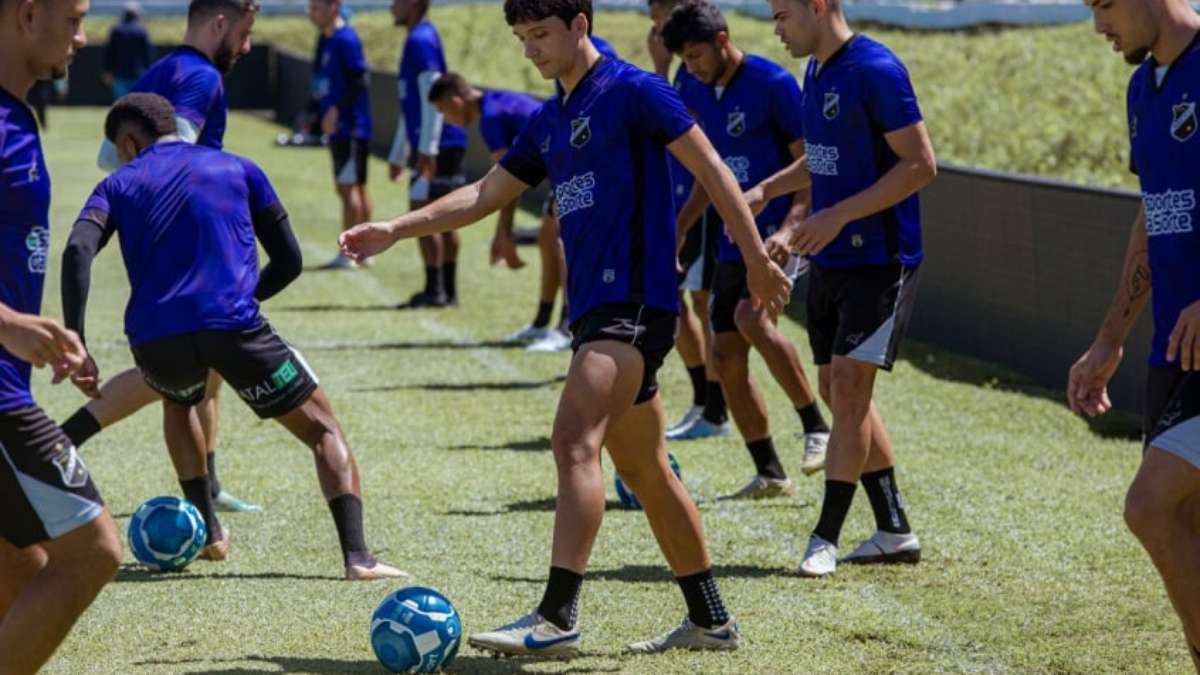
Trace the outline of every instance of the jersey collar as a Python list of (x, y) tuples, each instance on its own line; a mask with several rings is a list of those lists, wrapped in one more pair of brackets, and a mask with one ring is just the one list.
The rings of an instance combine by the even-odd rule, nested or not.
[(589, 83), (593, 77), (609, 59), (601, 54), (600, 57), (584, 75), (573, 91), (570, 95), (566, 93), (560, 82), (556, 79), (555, 83), (556, 91), (560, 100), (560, 104), (563, 109), (567, 107), (569, 99), (576, 99), (576, 94), (580, 93), (585, 84)]
[(1200, 47), (1200, 31), (1197, 31), (1189, 44), (1176, 58), (1172, 63), (1168, 64), (1166, 73), (1160, 83), (1155, 74), (1156, 69), (1161, 65), (1155, 60), (1153, 56), (1148, 57), (1149, 66), (1146, 70), (1149, 83), (1155, 93), (1159, 92), (1165, 87), (1168, 80), (1176, 69), (1177, 64), (1192, 55), (1192, 53)]
[(41, 133), (36, 120), (28, 103), (10, 92), (6, 89), (0, 86), (0, 100), (8, 100), (15, 104), (14, 109), (21, 109), (29, 120), (33, 122), (32, 126), (36, 133)]
[(814, 78), (819, 78), (821, 74), (828, 70), (836, 61), (840, 60), (845, 53), (848, 52), (851, 45), (858, 41), (860, 34), (852, 34), (850, 38), (845, 42), (823, 63), (813, 60), (814, 68)]

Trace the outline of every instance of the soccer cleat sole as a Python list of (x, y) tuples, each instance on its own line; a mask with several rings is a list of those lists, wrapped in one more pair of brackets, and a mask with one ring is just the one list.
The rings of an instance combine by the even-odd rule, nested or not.
[(812, 466), (802, 466), (801, 469), (802, 473), (807, 476), (810, 476), (825, 470), (825, 463), (823, 460), (820, 465)]
[(469, 636), (468, 641), (469, 646), (490, 656), (494, 659), (521, 658), (527, 658), (545, 660), (569, 661), (580, 656), (581, 652), (576, 646), (561, 652), (550, 654), (524, 651), (520, 652), (507, 652), (486, 643), (482, 643)]
[(920, 549), (903, 551), (852, 558), (847, 558), (840, 561), (841, 564), (862, 565), (896, 565), (903, 564), (914, 565), (919, 563), (921, 558), (921, 553)]
[(384, 569), (370, 568), (354, 565), (345, 567), (345, 580), (350, 581), (371, 581), (388, 579), (406, 582), (412, 582), (414, 577), (408, 573), (389, 566), (383, 565)]

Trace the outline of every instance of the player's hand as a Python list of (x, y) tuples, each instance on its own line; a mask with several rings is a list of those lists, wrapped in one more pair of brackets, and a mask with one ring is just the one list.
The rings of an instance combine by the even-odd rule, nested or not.
[(389, 163), (389, 179), (394, 183), (400, 182), (404, 174), (405, 166), (402, 164)]
[(100, 398), (100, 389), (101, 381), (98, 367), (93, 357), (89, 354), (85, 358), (83, 363), (79, 369), (71, 375), (70, 380), (83, 394), (90, 398), (95, 399)]
[(337, 107), (330, 107), (323, 116), (321, 122), (321, 130), (324, 135), (332, 135), (336, 133), (338, 128), (339, 115)]
[(52, 382), (57, 385), (81, 367), (87, 355), (86, 350), (76, 333), (65, 328), (54, 319), (6, 310), (0, 316), (0, 345), (14, 355), (38, 368), (49, 365), (54, 371)]
[(436, 156), (422, 154), (418, 154), (415, 170), (418, 175), (431, 179), (436, 175), (437, 161)]
[(346, 256), (357, 262), (376, 256), (390, 248), (397, 240), (393, 224), (389, 222), (372, 222), (359, 224), (339, 235), (338, 240), (339, 249)]
[(792, 238), (794, 232), (794, 228), (785, 226), (773, 234), (764, 242), (767, 252), (769, 258), (781, 267), (785, 265), (791, 256)]
[(651, 58), (655, 72), (664, 75), (669, 71), (672, 55), (663, 42), (661, 35), (655, 27), (651, 27), (647, 39), (647, 49)]
[(1070, 369), (1068, 387), (1068, 402), (1071, 410), (1077, 414), (1093, 417), (1103, 414), (1113, 407), (1108, 393), (1107, 385), (1116, 371), (1124, 354), (1121, 345), (1114, 345), (1098, 340), (1088, 350)]
[(844, 219), (840, 217), (835, 209), (824, 209), (813, 214), (798, 225), (791, 237), (792, 253), (809, 256), (818, 254), (822, 250), (838, 236), (847, 223)]
[(512, 236), (498, 232), (493, 239), (490, 248), (490, 264), (494, 266), (500, 263), (504, 263), (508, 267), (513, 270), (517, 270), (523, 268), (526, 264), (519, 256), (514, 242)]
[(765, 197), (765, 194), (759, 185), (744, 192), (743, 198), (753, 215), (757, 216), (764, 210), (768, 202)]
[(747, 282), (754, 308), (764, 308), (772, 319), (777, 317), (789, 301), (792, 288), (792, 283), (778, 264), (764, 257), (760, 263), (747, 263)]
[(1169, 337), (1166, 354), (1167, 361), (1178, 363), (1183, 371), (1200, 371), (1200, 300), (1183, 309), (1174, 328)]

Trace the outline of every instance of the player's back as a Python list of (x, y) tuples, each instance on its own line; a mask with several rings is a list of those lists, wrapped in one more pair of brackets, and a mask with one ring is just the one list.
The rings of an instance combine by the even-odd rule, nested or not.
[(227, 119), (226, 102), (221, 74), (205, 55), (192, 47), (182, 46), (153, 64), (138, 80), (131, 91), (157, 94), (167, 99), (175, 108), (177, 117), (188, 122), (196, 134), (195, 143), (217, 149), (222, 149)]
[(508, 148), (541, 106), (542, 102), (530, 95), (520, 92), (501, 90), (490, 90), (484, 93), (481, 103), (480, 130), (489, 151), (494, 152)]

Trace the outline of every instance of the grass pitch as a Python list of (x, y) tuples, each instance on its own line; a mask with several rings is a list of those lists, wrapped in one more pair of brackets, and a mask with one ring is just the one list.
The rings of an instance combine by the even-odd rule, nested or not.
[[(900, 479), (926, 558), (916, 568), (843, 568), (833, 579), (807, 580), (792, 575), (819, 507), (821, 479), (802, 479), (793, 499), (750, 504), (715, 504), (712, 498), (741, 486), (753, 468), (736, 438), (673, 445), (686, 484), (701, 506), (723, 592), (742, 625), (747, 647), (728, 655), (677, 653), (653, 658), (623, 656), (623, 645), (675, 625), (685, 608), (640, 513), (609, 508), (585, 586), (582, 607), (585, 657), (570, 662), (494, 661), (464, 647), (454, 669), (466, 673), (1181, 672), (1189, 666), (1178, 627), (1150, 563), (1120, 522), (1122, 497), (1139, 457), (1135, 440), (1101, 437), (1070, 415), (1056, 394), (1029, 387), (985, 365), (913, 344), (893, 375), (881, 377), (878, 398), (901, 459)], [(302, 349), (330, 393), (363, 470), (368, 541), (381, 556), (442, 591), (457, 605), (468, 633), (508, 622), (537, 603), (548, 564), (555, 485), (548, 435), (567, 358), (496, 347), (495, 340), (528, 321), (534, 308), (536, 253), (522, 249), (531, 266), (518, 273), (486, 267), (491, 222), (464, 231), (460, 309), (397, 312), (388, 308), (415, 290), (422, 277), (415, 244), (403, 244), (370, 270), (346, 273), (309, 272), (264, 308), (279, 330)], [(47, 670), (53, 673), (309, 673), (379, 672), (368, 641), (369, 615), (393, 586), (342, 582), (338, 543), (306, 450), (272, 423), (262, 423), (228, 390), (222, 401), (220, 475), (230, 491), (266, 506), (263, 514), (224, 516), (233, 533), (232, 557), (225, 564), (197, 563), (179, 574), (149, 574), (128, 562), (78, 625)], [(267, 171), (292, 215), (310, 267), (333, 253), (338, 214), (326, 151), (272, 148), (275, 126), (235, 114), (227, 140), (231, 150), (254, 157)], [(121, 527), (142, 500), (179, 491), (161, 437), (159, 412), (152, 407), (92, 439), (82, 452)], [(45, 142), (53, 180), (54, 257), (46, 295), (46, 313), (59, 316), (59, 255), (70, 225), (100, 174), (93, 166), (103, 111), (54, 109)], [(132, 363), (120, 326), (127, 285), (115, 242), (97, 259), (88, 334), (103, 373), (114, 374)], [(757, 359), (753, 370), (766, 393), (784, 460), (795, 471), (800, 462), (799, 422)], [(35, 394), (55, 419), (65, 419), (84, 399), (38, 372)], [(407, 201), (403, 188), (387, 184), (384, 164), (372, 159), (372, 190), (378, 216), (400, 213)], [(686, 374), (672, 355), (660, 375), (670, 417), (690, 403)], [(848, 547), (869, 534), (874, 525), (861, 490), (843, 536)], [(785, 319), (785, 330), (810, 360), (803, 327)]]

